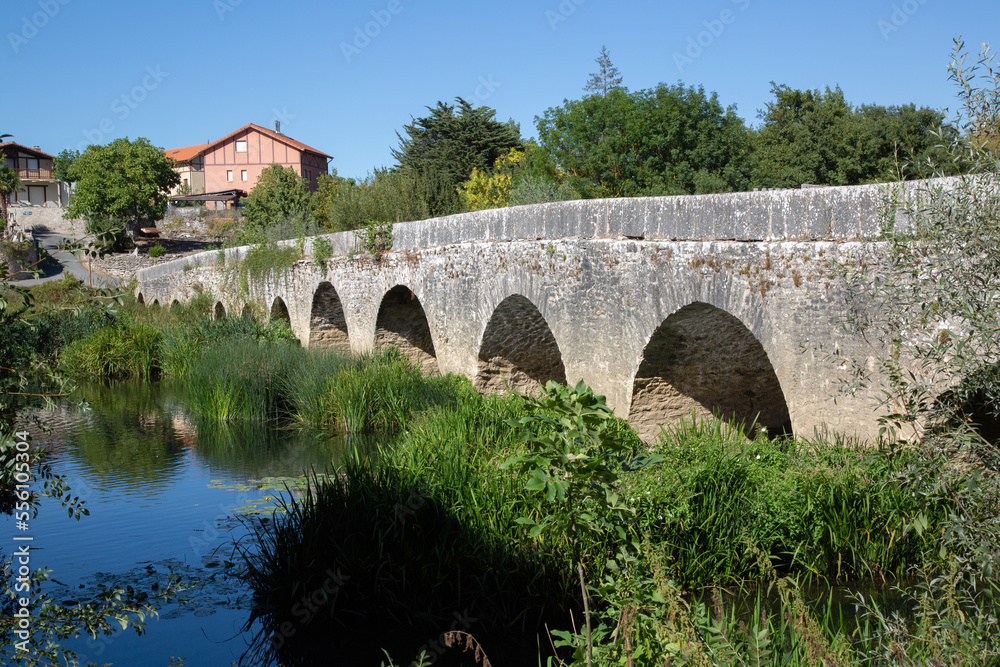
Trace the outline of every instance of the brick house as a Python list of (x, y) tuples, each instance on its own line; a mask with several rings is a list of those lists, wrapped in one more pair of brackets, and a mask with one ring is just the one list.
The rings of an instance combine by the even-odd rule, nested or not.
[(318, 189), (318, 177), (327, 172), (331, 156), (278, 132), (251, 123), (214, 142), (165, 151), (165, 155), (178, 161), (174, 168), (181, 177), (181, 185), (189, 185), (192, 195), (239, 189), (249, 192), (255, 185), (262, 171), (273, 164), (291, 168), (305, 179), (312, 191)]

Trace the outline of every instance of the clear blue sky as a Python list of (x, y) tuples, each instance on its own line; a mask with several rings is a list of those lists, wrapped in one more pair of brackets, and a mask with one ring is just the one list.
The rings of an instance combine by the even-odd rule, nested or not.
[(396, 131), (431, 105), (460, 96), (496, 108), (500, 120), (515, 119), (525, 136), (536, 136), (534, 116), (580, 95), (602, 45), (606, 45), (630, 89), (649, 88), (661, 82), (705, 86), (752, 123), (769, 98), (771, 81), (799, 88), (841, 87), (850, 102), (954, 107), (954, 92), (946, 73), (953, 37), (961, 33), (973, 54), (985, 40), (1000, 48), (1000, 3), (995, 0), (848, 0), (817, 2), (782, 0), (712, 0), (708, 2), (576, 0), (469, 2), (417, 0), (367, 0), (347, 2), (240, 0), (176, 0), (169, 2), (102, 0), (4, 0), (0, 69), (4, 74), (0, 131), (51, 153), (125, 136), (146, 138), (167, 149), (215, 140), (249, 122), (272, 127), (280, 117), (284, 133), (334, 156), (333, 166), (343, 176), (363, 176), (375, 166), (391, 166)]

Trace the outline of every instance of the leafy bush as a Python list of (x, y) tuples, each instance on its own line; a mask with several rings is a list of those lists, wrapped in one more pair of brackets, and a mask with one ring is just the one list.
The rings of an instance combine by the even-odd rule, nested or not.
[(166, 254), (167, 252), (166, 248), (159, 244), (149, 248), (147, 255), (152, 258), (158, 258)]

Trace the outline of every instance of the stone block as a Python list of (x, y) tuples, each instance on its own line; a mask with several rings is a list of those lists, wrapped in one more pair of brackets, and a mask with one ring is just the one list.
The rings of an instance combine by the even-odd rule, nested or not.
[(885, 221), (883, 216), (888, 211), (891, 194), (889, 188), (881, 186), (869, 186), (862, 194), (859, 203), (858, 230), (857, 238), (862, 239), (875, 239), (881, 236)]
[(833, 207), (830, 201), (831, 193), (829, 188), (808, 189), (808, 198), (809, 204), (807, 220), (803, 232), (802, 238), (815, 239), (829, 238), (832, 230)]
[(780, 224), (776, 223), (776, 217), (771, 218), (771, 236), (776, 239), (802, 239), (809, 236), (809, 212), (810, 190), (782, 190), (781, 192), (784, 203), (784, 222)]
[(680, 222), (680, 197), (659, 197), (652, 200), (650, 208), (651, 227), (655, 223), (655, 230), (652, 237), (658, 240), (670, 241), (679, 238), (678, 233)]
[(608, 201), (607, 207), (608, 215), (608, 237), (613, 238), (621, 238), (644, 239), (647, 234), (647, 220), (649, 208), (649, 198), (616, 198)]
[(532, 240), (544, 238), (544, 219), (539, 205), (532, 205), (517, 208), (513, 210), (513, 233), (512, 235), (514, 240)]
[(732, 240), (739, 239), (739, 228), (746, 215), (748, 202), (743, 197), (712, 195), (713, 221), (712, 235), (706, 238)]
[(745, 201), (747, 205), (744, 211), (737, 213), (735, 235), (735, 240), (748, 241), (755, 241), (764, 240), (770, 237), (771, 229), (771, 221), (775, 210), (781, 207), (782, 199), (771, 193), (747, 193)]
[(694, 241), (709, 240), (714, 237), (715, 219), (715, 207), (717, 195), (702, 195), (685, 197), (681, 200), (681, 223), (678, 230), (678, 239)]

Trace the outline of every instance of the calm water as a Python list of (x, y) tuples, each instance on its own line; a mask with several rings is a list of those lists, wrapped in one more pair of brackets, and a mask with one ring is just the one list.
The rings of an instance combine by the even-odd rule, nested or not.
[[(54, 501), (44, 500), (38, 517), (31, 522), (32, 567), (47, 567), (53, 579), (47, 587), (60, 601), (80, 599), (112, 580), (148, 588), (172, 573), (197, 586), (186, 593), (191, 602), (161, 607), (159, 620), (152, 620), (141, 638), (130, 629), (111, 636), (65, 643), (80, 654), (81, 662), (112, 663), (118, 666), (165, 666), (176, 656), (189, 666), (224, 666), (238, 661), (249, 639), (239, 631), (249, 615), (250, 593), (234, 575), (233, 540), (246, 539), (246, 529), (238, 518), (254, 507), (267, 507), (282, 487), (282, 477), (296, 477), (311, 470), (325, 471), (343, 447), (339, 440), (259, 427), (221, 427), (216, 424), (200, 424), (184, 411), (176, 395), (163, 385), (126, 384), (113, 387), (88, 387), (83, 393), (91, 404), (88, 412), (67, 404), (40, 414), (53, 430), (49, 435), (32, 430), (36, 442), (48, 443), (54, 472), (66, 475), (74, 493), (84, 499), (91, 514), (76, 522)], [(4, 534), (14, 534), (11, 518), (2, 517)]]

